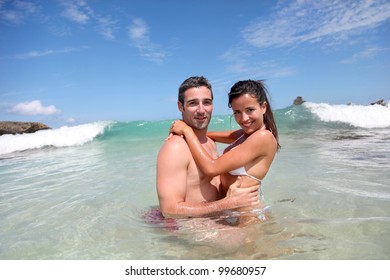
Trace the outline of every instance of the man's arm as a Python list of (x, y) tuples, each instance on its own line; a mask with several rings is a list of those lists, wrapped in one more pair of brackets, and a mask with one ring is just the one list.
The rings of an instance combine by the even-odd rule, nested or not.
[(240, 181), (233, 184), (229, 195), (221, 200), (210, 202), (185, 202), (186, 195), (187, 173), (188, 166), (192, 158), (185, 141), (181, 137), (175, 136), (164, 144), (159, 153), (157, 160), (157, 178), (156, 182), (159, 201), (161, 211), (165, 217), (193, 217), (202, 216), (218, 212), (224, 210), (255, 205), (259, 202), (258, 197), (257, 190), (259, 186), (255, 186), (250, 188), (238, 188)]
[(183, 201), (176, 204), (175, 211), (172, 213), (163, 213), (164, 217), (178, 218), (189, 217), (199, 217), (208, 215), (220, 212), (224, 210), (230, 210), (243, 207), (251, 206), (255, 206), (259, 204), (259, 200), (258, 193), (259, 185), (251, 186), (253, 187), (241, 188), (239, 187), (241, 183), (240, 180), (238, 180), (230, 186), (227, 196), (219, 200), (211, 202), (201, 202), (197, 203), (193, 202), (187, 202)]
[(185, 215), (177, 206), (185, 201), (186, 193), (187, 169), (190, 162), (189, 151), (185, 149), (184, 142), (177, 138), (177, 136), (173, 136), (170, 140), (166, 141), (160, 150), (157, 159), (157, 166), (156, 183), (157, 191), (160, 207), (160, 209), (164, 216), (175, 215)]

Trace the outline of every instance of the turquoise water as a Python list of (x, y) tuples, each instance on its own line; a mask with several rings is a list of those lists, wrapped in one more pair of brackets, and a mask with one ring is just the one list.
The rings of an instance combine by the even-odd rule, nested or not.
[[(0, 136), (0, 259), (390, 259), (390, 108), (381, 106), (353, 106), (305, 103), (305, 106), (293, 106), (275, 111), (282, 149), (277, 155), (263, 185), (266, 201), (271, 210), (271, 217), (268, 221), (243, 228), (218, 226), (213, 218), (185, 219), (174, 221), (177, 230), (167, 230), (162, 222), (146, 220), (147, 213), (158, 205), (155, 187), (155, 167), (157, 153), (165, 138), (172, 120), (159, 121), (99, 122), (38, 132), (34, 134)], [(237, 127), (234, 120), (227, 116), (214, 116), (209, 130), (225, 130)], [(220, 152), (224, 146), (218, 145)]]

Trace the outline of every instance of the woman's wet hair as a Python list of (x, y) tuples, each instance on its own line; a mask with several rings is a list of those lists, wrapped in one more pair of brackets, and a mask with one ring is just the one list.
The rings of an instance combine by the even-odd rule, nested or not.
[(266, 112), (264, 115), (264, 124), (267, 130), (271, 131), (278, 143), (278, 149), (280, 149), (280, 145), (278, 139), (278, 132), (269, 100), (268, 96), (269, 94), (267, 89), (262, 80), (242, 80), (244, 81), (239, 81), (232, 86), (230, 91), (228, 94), (228, 105), (230, 109), (232, 106), (231, 104), (233, 100), (244, 94), (248, 94), (256, 98), (259, 104), (261, 105), (266, 101)]

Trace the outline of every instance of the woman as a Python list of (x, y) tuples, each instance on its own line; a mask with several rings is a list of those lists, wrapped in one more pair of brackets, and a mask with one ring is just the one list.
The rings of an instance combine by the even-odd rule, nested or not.
[[(171, 128), (171, 133), (175, 133), (184, 136), (194, 158), (198, 166), (206, 175), (213, 176), (221, 174), (221, 196), (225, 196), (227, 191), (227, 186), (231, 185), (237, 178), (237, 176), (241, 176), (241, 187), (248, 187), (257, 184), (261, 184), (261, 180), (265, 177), (271, 165), (275, 155), (280, 146), (278, 142), (278, 132), (267, 95), (267, 91), (262, 81), (247, 80), (237, 82), (232, 88), (228, 95), (229, 99), (229, 107), (231, 107), (236, 121), (242, 129), (234, 131), (220, 132), (211, 132), (207, 135), (215, 141), (230, 144), (224, 151), (223, 155), (217, 159), (212, 159), (204, 149), (191, 128), (182, 121), (178, 120), (174, 122)], [(254, 219), (240, 219), (240, 224), (248, 222)], [(257, 215), (257, 219), (265, 219), (261, 211), (261, 215)], [(256, 208), (260, 210), (265, 206), (262, 203)], [(239, 209), (246, 212), (254, 209)], [(255, 213), (258, 211), (249, 211)]]

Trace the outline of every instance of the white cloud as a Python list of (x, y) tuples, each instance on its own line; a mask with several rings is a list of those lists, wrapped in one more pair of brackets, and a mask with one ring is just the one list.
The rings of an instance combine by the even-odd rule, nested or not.
[(84, 0), (63, 0), (62, 4), (65, 8), (62, 13), (62, 16), (76, 23), (83, 24), (92, 23), (96, 23), (97, 25), (96, 27), (99, 33), (107, 40), (114, 40), (115, 38), (114, 34), (118, 28), (117, 23), (119, 22), (108, 15), (100, 15), (93, 10)]
[(84, 24), (88, 22), (91, 16), (93, 16), (94, 12), (93, 11), (84, 0), (70, 0), (68, 1), (63, 1), (62, 3), (65, 8), (65, 9), (62, 14), (64, 17), (72, 21), (80, 24)]
[(142, 57), (146, 58), (148, 60), (159, 63), (165, 60), (166, 54), (157, 44), (153, 43), (149, 37), (149, 28), (147, 24), (144, 20), (140, 18), (135, 18), (132, 22), (128, 29), (128, 33), (129, 37), (133, 44), (140, 52)]
[(33, 58), (46, 56), (60, 54), (68, 53), (78, 51), (79, 51), (89, 48), (86, 46), (82, 46), (78, 48), (67, 48), (55, 50), (51, 50), (51, 49), (41, 51), (33, 50), (26, 53), (22, 53), (6, 57), (1, 57), (0, 59), (14, 58), (15, 59), (28, 59)]
[(276, 13), (267, 18), (261, 18), (243, 30), (243, 37), (249, 44), (259, 48), (278, 47), (299, 44), (305, 42), (321, 42), (328, 39), (339, 40), (343, 40), (348, 39), (349, 35), (360, 30), (373, 28), (387, 20), (390, 19), (390, 2), (385, 0), (379, 1), (370, 1), (340, 0), (330, 1), (324, 0), (322, 1), (293, 1), (288, 6), (278, 9)]
[(233, 80), (248, 78), (257, 79), (267, 79), (281, 77), (285, 77), (293, 75), (296, 73), (296, 70), (290, 67), (282, 66), (278, 60), (268, 58), (260, 59), (255, 59), (258, 57), (258, 53), (252, 51), (248, 48), (244, 46), (240, 46), (238, 47), (230, 49), (220, 56), (220, 59), (227, 63), (226, 69), (228, 73), (232, 73), (236, 75)]
[(8, 10), (9, 11), (0, 11), (0, 18), (6, 21), (14, 23), (18, 23), (21, 22), (22, 18), (22, 16), (18, 13), (16, 11), (12, 11)]
[[(242, 30), (243, 42), (239, 42), (239, 47), (234, 47), (224, 53), (221, 57), (227, 64), (227, 71), (239, 75), (268, 78), (294, 75), (297, 70), (293, 68), (283, 66), (283, 57), (276, 58), (272, 61), (266, 55), (267, 49), (284, 48), (292, 48), (304, 44), (320, 45), (321, 48), (328, 48), (347, 43), (350, 45), (362, 42), (366, 45), (370, 44), (367, 37), (367, 31), (377, 27), (390, 19), (390, 2), (386, 0), (362, 0), (358, 1), (352, 0), (335, 0), (331, 1), (325, 0), (312, 1), (302, 0), (292, 0), (290, 1), (281, 1), (269, 14), (257, 19)], [(356, 54), (350, 59), (342, 61), (341, 63), (351, 63), (374, 56), (385, 49), (371, 47)], [(264, 59), (260, 59), (263, 51), (265, 55)]]
[(109, 17), (108, 16), (104, 17), (102, 16), (97, 17), (97, 18), (99, 25), (98, 27), (101, 35), (107, 40), (114, 40), (115, 38), (114, 32), (118, 29), (117, 25), (117, 21), (113, 20)]
[(46, 107), (42, 105), (40, 100), (33, 100), (35, 101), (20, 103), (11, 108), (10, 112), (20, 115), (27, 115), (31, 116), (38, 115), (51, 115), (60, 113), (60, 109), (59, 111), (54, 105), (46, 106)]
[(39, 9), (39, 6), (35, 3), (29, 1), (25, 1), (19, 0), (18, 1), (14, 1), (9, 3), (6, 3), (6, 1), (1, 1), (0, 4), (0, 19), (14, 24), (18, 24), (22, 22), (27, 17), (31, 15), (33, 15), (37, 13)]
[(387, 50), (389, 49), (384, 48), (370, 47), (360, 52), (353, 54), (351, 58), (341, 61), (341, 63), (346, 64), (352, 64), (362, 60), (368, 59), (377, 55), (379, 53)]
[(145, 21), (139, 18), (137, 18), (133, 20), (131, 25), (129, 28), (129, 35), (130, 39), (137, 41), (143, 41), (148, 40), (148, 36), (147, 35), (149, 31), (149, 29)]
[(32, 2), (27, 1), (23, 1), (19, 0), (14, 2), (15, 6), (22, 11), (23, 11), (27, 13), (32, 14), (36, 12), (39, 8), (37, 4)]

